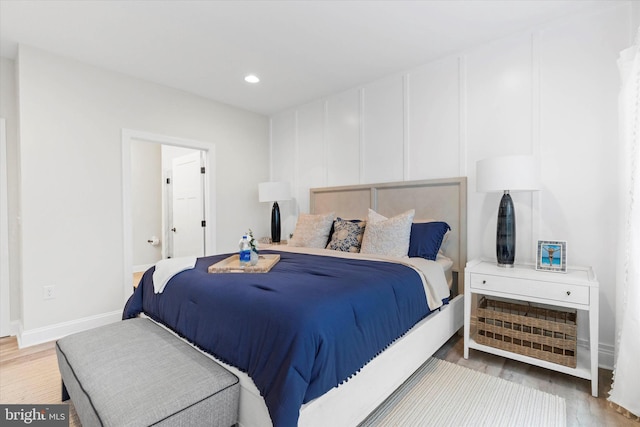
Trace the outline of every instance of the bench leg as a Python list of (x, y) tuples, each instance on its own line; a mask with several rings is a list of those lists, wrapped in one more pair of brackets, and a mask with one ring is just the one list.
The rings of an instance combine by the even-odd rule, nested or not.
[(63, 380), (61, 381), (61, 385), (62, 401), (64, 402), (70, 399), (68, 392)]

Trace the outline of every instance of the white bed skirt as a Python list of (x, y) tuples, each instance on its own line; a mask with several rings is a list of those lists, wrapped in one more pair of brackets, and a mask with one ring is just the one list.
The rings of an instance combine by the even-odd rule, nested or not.
[[(454, 334), (463, 326), (463, 295), (458, 295), (450, 303), (421, 321), (402, 337), (369, 363), (355, 376), (340, 386), (331, 390), (322, 396), (302, 406), (300, 413), (299, 426), (308, 427), (353, 427), (363, 420), (405, 381)], [(239, 377), (241, 385), (239, 423), (240, 427), (271, 427), (272, 423), (265, 403), (250, 377), (237, 369), (213, 358), (219, 363)]]

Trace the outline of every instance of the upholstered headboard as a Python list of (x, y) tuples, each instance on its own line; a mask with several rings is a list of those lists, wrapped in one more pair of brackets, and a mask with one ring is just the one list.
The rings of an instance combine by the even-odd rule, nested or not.
[(445, 255), (453, 260), (453, 272), (463, 273), (466, 262), (466, 226), (466, 176), (454, 178), (345, 186), (336, 187), (314, 188), (310, 190), (310, 213), (335, 212), (336, 216), (348, 219), (366, 219), (369, 208), (388, 217), (394, 216), (410, 209), (416, 209), (415, 221), (430, 219), (444, 221), (450, 225), (451, 231), (443, 248)]

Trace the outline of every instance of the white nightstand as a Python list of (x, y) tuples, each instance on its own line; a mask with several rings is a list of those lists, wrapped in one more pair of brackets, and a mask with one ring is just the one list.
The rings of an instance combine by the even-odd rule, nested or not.
[[(567, 274), (550, 272), (538, 271), (531, 265), (516, 265), (512, 268), (498, 267), (495, 262), (475, 260), (469, 262), (465, 268), (464, 327), (464, 357), (468, 359), (470, 347), (479, 350), (565, 373), (591, 381), (591, 393), (596, 398), (598, 394), (598, 362), (599, 284), (591, 267), (584, 268), (578, 267), (567, 268)], [(484, 295), (518, 301), (536, 303), (587, 311), (589, 319), (589, 350), (578, 346), (577, 353), (577, 366), (573, 368), (511, 352), (481, 344), (474, 339), (476, 331), (471, 329), (471, 316), (473, 295)]]

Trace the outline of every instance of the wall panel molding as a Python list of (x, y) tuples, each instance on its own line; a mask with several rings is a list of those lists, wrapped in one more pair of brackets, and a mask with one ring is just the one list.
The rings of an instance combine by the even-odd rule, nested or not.
[(11, 298), (9, 266), (9, 229), (8, 188), (7, 155), (6, 120), (0, 117), (0, 303), (0, 336), (6, 336), (11, 334)]
[(325, 99), (323, 103), (323, 133), (322, 137), (324, 152), (324, 180), (325, 186), (329, 186), (329, 143), (328, 138), (329, 116), (329, 101)]
[(364, 160), (366, 151), (365, 144), (365, 131), (364, 126), (365, 104), (365, 88), (360, 88), (358, 92), (359, 94), (359, 180), (359, 184), (363, 184), (365, 177), (365, 160)]
[(407, 181), (411, 179), (410, 161), (409, 161), (411, 137), (410, 132), (410, 74), (408, 73), (403, 76), (403, 90), (402, 94), (403, 98), (403, 180)]
[[(326, 98), (322, 128), (326, 157), (325, 177), (328, 186), (363, 184), (370, 179), (392, 177), (397, 180), (429, 179), (454, 175), (468, 177), (468, 257), (495, 257), (495, 225), (500, 195), (475, 192), (475, 162), (482, 158), (508, 154), (532, 154), (538, 159), (543, 175), (543, 191), (514, 194), (518, 218), (518, 262), (535, 260), (535, 242), (542, 237), (570, 240), (570, 264), (593, 264), (601, 280), (601, 306), (602, 312), (601, 339), (606, 341), (614, 329), (609, 315), (614, 311), (612, 252), (592, 242), (609, 242), (613, 238), (599, 225), (611, 212), (601, 207), (611, 205), (615, 160), (611, 146), (618, 135), (615, 114), (618, 85), (615, 59), (635, 35), (635, 28), (629, 28), (640, 16), (640, 7), (631, 3), (568, 17), (442, 58)], [(289, 166), (272, 159), (272, 175)], [(392, 117), (385, 116), (385, 102), (393, 102)], [(376, 173), (375, 168), (386, 167), (389, 161), (390, 173)], [(287, 145), (287, 141), (273, 141), (277, 134), (272, 130), (271, 143)], [(341, 122), (348, 113), (353, 123), (348, 125)], [(389, 78), (398, 80), (385, 88)], [(583, 206), (586, 200), (591, 201), (589, 210)], [(300, 163), (297, 174), (306, 166)]]
[[(531, 99), (532, 104), (531, 109), (532, 116), (531, 119), (532, 124), (531, 153), (537, 160), (539, 168), (541, 164), (540, 154), (541, 150), (541, 61), (540, 44), (540, 31), (533, 31), (531, 35), (531, 77), (532, 83), (531, 88), (532, 92)], [(539, 190), (531, 193), (531, 222), (530, 226), (531, 234), (531, 240), (534, 244), (540, 238), (541, 218), (540, 214), (541, 210), (541, 199)]]
[(458, 142), (459, 150), (459, 163), (458, 167), (460, 176), (468, 176), (467, 159), (467, 66), (466, 55), (463, 54), (458, 57), (458, 66), (459, 74), (458, 78), (459, 90), (459, 138)]

